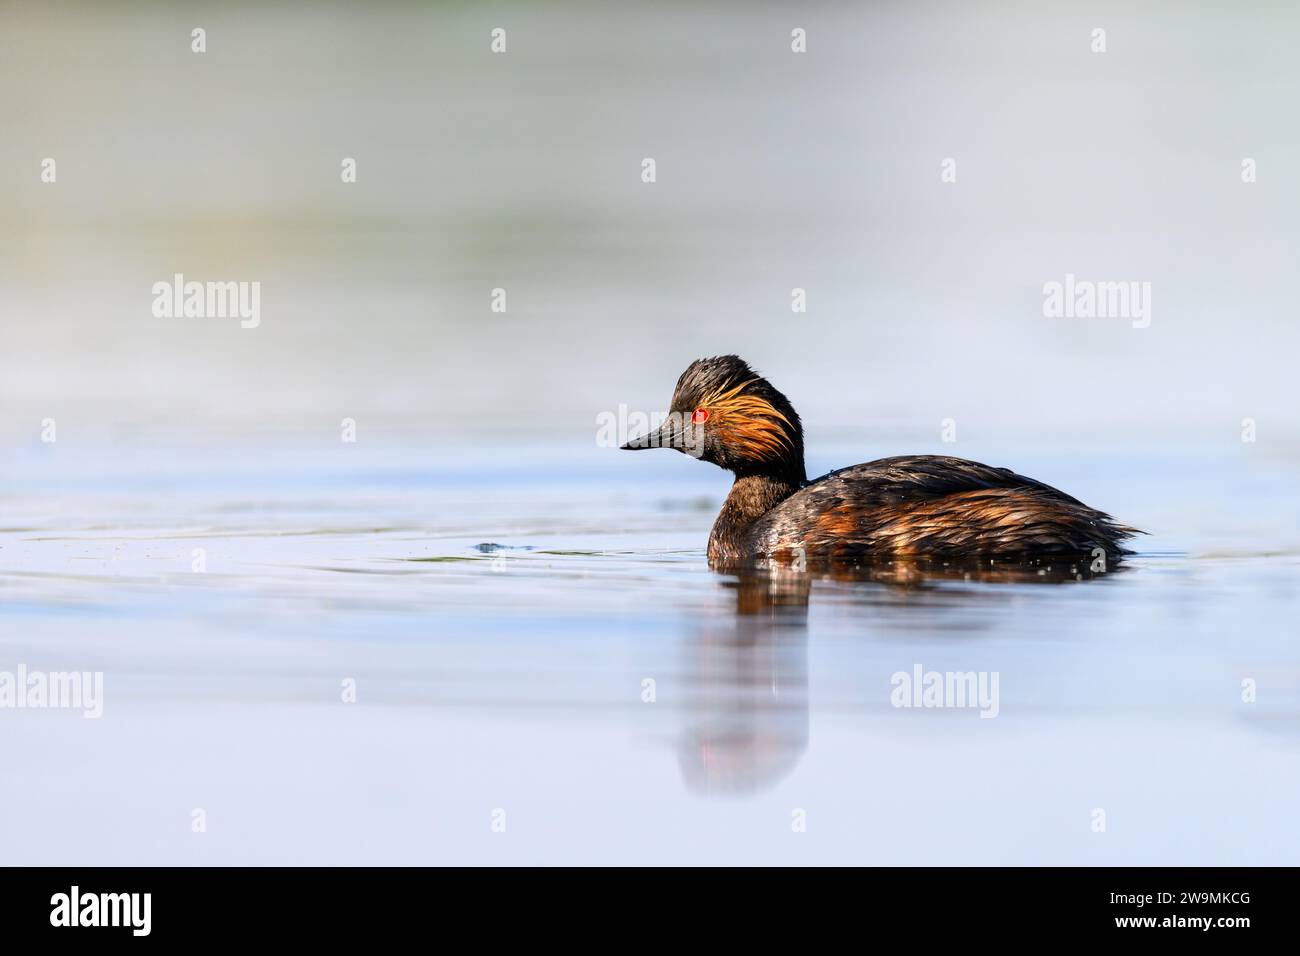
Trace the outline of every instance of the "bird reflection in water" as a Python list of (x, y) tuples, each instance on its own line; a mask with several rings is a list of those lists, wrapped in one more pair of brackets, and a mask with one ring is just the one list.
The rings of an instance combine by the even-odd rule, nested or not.
[(732, 618), (713, 619), (693, 634), (687, 648), (688, 697), (686, 704), (691, 723), (679, 746), (679, 760), (689, 789), (708, 794), (745, 794), (776, 784), (797, 764), (808, 744), (807, 614), (811, 575), (788, 568), (746, 568), (725, 584), (736, 592), (736, 613)]
[(923, 592), (956, 584), (1061, 584), (1092, 580), (1124, 569), (1118, 563), (1103, 572), (1087, 557), (1056, 556), (1023, 561), (977, 559), (967, 562), (920, 559), (851, 564), (804, 566), (770, 560), (718, 570), (726, 575), (722, 585), (735, 593), (735, 614), (729, 618), (713, 618), (691, 634), (686, 651), (688, 728), (679, 741), (678, 756), (684, 778), (690, 790), (707, 795), (742, 795), (774, 787), (797, 766), (809, 742), (809, 696), (807, 662), (807, 616), (814, 583)]

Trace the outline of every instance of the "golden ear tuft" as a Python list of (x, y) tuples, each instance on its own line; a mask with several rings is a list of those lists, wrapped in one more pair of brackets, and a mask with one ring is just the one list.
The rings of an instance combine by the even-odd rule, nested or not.
[(790, 425), (789, 419), (764, 398), (751, 394), (743, 394), (743, 390), (758, 379), (752, 379), (733, 386), (725, 386), (703, 399), (701, 406), (709, 409), (716, 428), (723, 438), (743, 448), (751, 457), (778, 459), (795, 449), (787, 429)]

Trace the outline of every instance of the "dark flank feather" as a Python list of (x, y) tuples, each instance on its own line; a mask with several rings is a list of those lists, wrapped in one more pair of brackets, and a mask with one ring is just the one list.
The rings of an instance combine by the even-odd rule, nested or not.
[(1059, 490), (1006, 469), (945, 456), (906, 456), (879, 460), (833, 472), (793, 493), (763, 515), (719, 551), (767, 555), (803, 552), (810, 556), (838, 557), (924, 554), (943, 555), (1088, 554), (1099, 547), (1111, 557), (1127, 553), (1120, 542), (1137, 532)]
[(1055, 488), (1005, 469), (947, 456), (899, 456), (848, 467), (808, 483), (805, 478), (801, 421), (787, 398), (735, 355), (694, 361), (680, 378), (672, 402), (670, 419), (658, 433), (629, 442), (625, 448), (674, 447), (734, 472), (736, 480), (710, 535), (707, 555), (714, 565), (759, 557), (886, 558), (891, 556), (1090, 555), (1101, 549), (1111, 560), (1129, 553), (1121, 543), (1138, 532)]

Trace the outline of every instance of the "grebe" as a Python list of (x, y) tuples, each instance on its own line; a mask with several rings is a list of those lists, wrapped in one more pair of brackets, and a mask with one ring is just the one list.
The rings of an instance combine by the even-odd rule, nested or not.
[(663, 427), (622, 445), (626, 451), (669, 446), (734, 472), (735, 481), (709, 536), (708, 559), (714, 565), (756, 558), (892, 558), (898, 556), (974, 557), (983, 556), (1095, 555), (1100, 548), (1110, 560), (1130, 553), (1119, 543), (1138, 532), (1052, 487), (1005, 469), (947, 456), (920, 455), (893, 457), (836, 470), (811, 482), (806, 479), (801, 421), (787, 398), (736, 355), (695, 360), (680, 377)]

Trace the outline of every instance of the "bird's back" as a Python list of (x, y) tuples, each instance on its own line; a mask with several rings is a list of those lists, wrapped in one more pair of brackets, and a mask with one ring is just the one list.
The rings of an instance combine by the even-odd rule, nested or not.
[(898, 456), (837, 470), (804, 486), (757, 519), (745, 533), (742, 557), (799, 553), (822, 557), (921, 555), (1089, 554), (1100, 547), (1109, 557), (1127, 553), (1120, 543), (1137, 532), (1057, 489), (1006, 469), (948, 456)]

